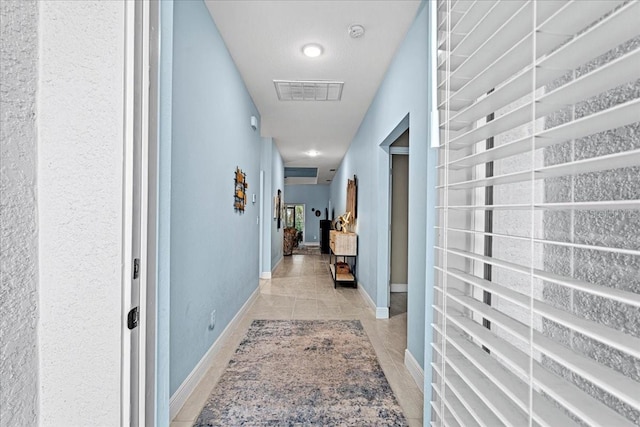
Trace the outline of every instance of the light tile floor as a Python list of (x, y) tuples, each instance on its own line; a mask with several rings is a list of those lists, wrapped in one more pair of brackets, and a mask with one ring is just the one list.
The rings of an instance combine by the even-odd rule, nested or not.
[[(407, 315), (406, 311), (383, 320), (376, 320), (373, 309), (365, 302), (357, 289), (339, 286), (335, 289), (329, 272), (327, 255), (292, 255), (284, 258), (273, 274), (271, 280), (260, 280), (259, 294), (233, 330), (228, 334), (207, 373), (171, 423), (171, 427), (191, 427), (205, 403), (208, 396), (226, 367), (232, 355), (254, 319), (357, 319), (361, 321), (375, 350), (383, 370), (411, 426), (422, 426), (423, 410), (423, 397), (422, 392), (410, 375), (404, 365), (404, 351), (406, 347), (406, 331)], [(399, 298), (400, 304), (406, 304), (406, 299)], [(402, 312), (400, 307), (396, 312)]]

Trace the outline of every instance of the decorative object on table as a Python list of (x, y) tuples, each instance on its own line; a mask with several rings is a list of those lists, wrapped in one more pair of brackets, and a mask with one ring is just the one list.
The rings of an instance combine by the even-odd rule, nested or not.
[(341, 231), (345, 233), (349, 232), (349, 226), (350, 222), (351, 212), (346, 212), (346, 213), (338, 217), (333, 223), (333, 228), (336, 230)]
[(283, 255), (286, 256), (292, 255), (293, 250), (296, 245), (296, 241), (298, 233), (297, 229), (294, 227), (288, 227), (284, 229), (283, 248)]
[(350, 272), (350, 268), (348, 263), (344, 262), (337, 262), (336, 265), (336, 273), (339, 274), (349, 274)]
[(234, 183), (235, 181), (234, 196), (234, 210), (237, 212), (242, 213), (244, 212), (247, 201), (246, 191), (249, 187), (246, 181), (246, 175), (238, 166), (235, 172), (235, 176)]
[(347, 191), (346, 210), (351, 213), (353, 222), (357, 219), (357, 177), (358, 176), (354, 175), (353, 180), (348, 180), (347, 187)]
[(222, 375), (213, 389), (193, 427), (218, 426), (296, 425), (313, 426), (361, 425), (366, 426), (408, 426), (407, 421), (381, 368), (372, 345), (359, 320), (254, 320)]

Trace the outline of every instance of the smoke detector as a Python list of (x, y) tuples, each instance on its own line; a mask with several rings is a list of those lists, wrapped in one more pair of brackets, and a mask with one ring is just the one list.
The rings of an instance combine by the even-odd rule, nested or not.
[(350, 37), (356, 39), (356, 38), (360, 38), (364, 35), (365, 31), (365, 29), (362, 25), (358, 24), (353, 24), (349, 26), (348, 31)]

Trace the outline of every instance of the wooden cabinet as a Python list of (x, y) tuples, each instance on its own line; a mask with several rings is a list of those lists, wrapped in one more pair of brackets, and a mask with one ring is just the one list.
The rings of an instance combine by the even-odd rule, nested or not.
[(330, 253), (330, 242), (331, 220), (320, 220), (320, 242), (321, 252), (328, 254)]
[(357, 287), (356, 271), (357, 251), (357, 234), (353, 233), (343, 233), (332, 229), (329, 236), (330, 256), (329, 264), (335, 288), (340, 282), (352, 283), (353, 287)]

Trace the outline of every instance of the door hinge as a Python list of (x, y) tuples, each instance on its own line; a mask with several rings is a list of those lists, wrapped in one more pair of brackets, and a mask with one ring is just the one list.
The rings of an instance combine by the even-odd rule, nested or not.
[(133, 279), (135, 279), (139, 278), (140, 268), (140, 260), (139, 258), (135, 258), (133, 264)]
[(132, 309), (129, 312), (127, 316), (127, 325), (128, 329), (132, 330), (138, 326), (139, 310), (137, 306)]

